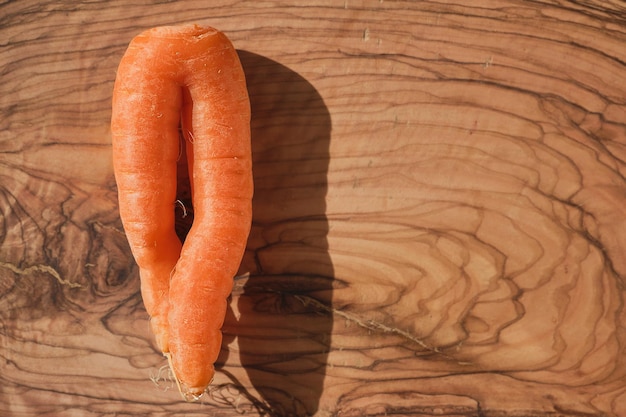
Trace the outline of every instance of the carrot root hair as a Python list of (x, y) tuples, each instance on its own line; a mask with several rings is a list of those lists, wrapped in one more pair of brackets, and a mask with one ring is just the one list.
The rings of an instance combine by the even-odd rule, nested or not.
[(186, 218), (188, 214), (187, 208), (186, 207), (182, 200), (178, 199), (175, 202), (182, 210), (183, 211), (182, 216), (182, 218)]
[(157, 388), (161, 389), (165, 392), (169, 391), (173, 387), (174, 383), (174, 376), (171, 370), (168, 365), (163, 365), (157, 370), (155, 374), (150, 374), (150, 379), (154, 384)]

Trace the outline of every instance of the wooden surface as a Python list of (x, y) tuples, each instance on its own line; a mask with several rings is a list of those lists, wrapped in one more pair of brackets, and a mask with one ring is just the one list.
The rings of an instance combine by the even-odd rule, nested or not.
[[(0, 3), (0, 416), (37, 416), (333, 416), (626, 416), (625, 296), (626, 257), (626, 7), (622, 1), (373, 1), (243, 2), (217, 1), (92, 2), (19, 0)], [(185, 22), (210, 24), (226, 32), (240, 52), (251, 92), (255, 179), (254, 226), (229, 309), (215, 384), (198, 405), (182, 402), (149, 333), (148, 321), (139, 293), (138, 277), (118, 216), (110, 156), (110, 98), (116, 67), (129, 40), (143, 28)]]

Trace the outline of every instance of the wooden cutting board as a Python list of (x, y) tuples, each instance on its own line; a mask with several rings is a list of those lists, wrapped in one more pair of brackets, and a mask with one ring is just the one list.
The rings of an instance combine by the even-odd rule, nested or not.
[[(13, 417), (32, 416), (328, 416), (626, 416), (625, 296), (626, 260), (626, 8), (621, 1), (548, 1), (483, 0), (474, 2), (357, 0), (295, 2), (177, 1), (129, 2), (119, 0), (88, 2), (0, 1), (0, 415)], [(117, 65), (131, 37), (148, 27), (191, 22), (215, 26), (227, 34), (240, 52), (251, 95), (255, 193), (253, 230), (230, 303), (216, 380), (199, 404), (183, 403), (152, 338), (139, 292), (138, 275), (119, 220), (110, 151), (110, 98)]]

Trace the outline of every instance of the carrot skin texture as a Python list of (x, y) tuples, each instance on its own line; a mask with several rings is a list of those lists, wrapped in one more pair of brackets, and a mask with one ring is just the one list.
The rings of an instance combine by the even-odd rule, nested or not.
[[(250, 139), (250, 107), (244, 74), (235, 49), (225, 35), (215, 29), (192, 25), (151, 29), (134, 38), (120, 63), (113, 93), (112, 131), (114, 167), (119, 194), (120, 215), (134, 256), (140, 269), (142, 295), (159, 348), (170, 355), (171, 364), (184, 397), (200, 395), (210, 383), (221, 344), (221, 330), (226, 311), (226, 300), (232, 289), (233, 280), (242, 258), (251, 224), (253, 190)], [(186, 144), (195, 220), (183, 246), (176, 235), (174, 225), (174, 204), (176, 193), (176, 164), (180, 153), (178, 129), (180, 123)]]

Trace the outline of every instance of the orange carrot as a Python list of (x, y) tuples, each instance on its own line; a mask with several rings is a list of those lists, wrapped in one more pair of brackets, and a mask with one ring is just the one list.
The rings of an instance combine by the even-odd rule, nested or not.
[[(198, 398), (212, 380), (214, 367), (221, 345), (221, 330), (234, 277), (242, 258), (251, 224), (252, 175), (250, 139), (250, 106), (243, 72), (237, 53), (225, 35), (213, 28), (189, 25), (177, 27), (160, 27), (143, 32), (132, 40), (119, 65), (113, 93), (111, 125), (114, 169), (118, 190), (120, 216), (134, 257), (139, 267), (142, 296), (158, 346), (168, 358), (182, 394), (187, 400)], [(179, 126), (185, 138), (195, 218), (183, 245), (176, 234), (174, 217), (177, 180), (177, 160), (180, 155)]]

